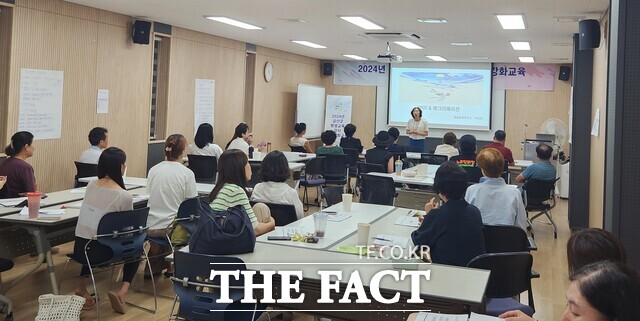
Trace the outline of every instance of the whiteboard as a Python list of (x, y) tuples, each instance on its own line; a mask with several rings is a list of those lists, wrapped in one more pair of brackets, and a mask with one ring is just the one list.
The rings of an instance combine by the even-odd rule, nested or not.
[[(303, 84), (298, 84), (296, 117), (296, 122), (300, 123), (304, 122), (307, 125), (306, 138), (319, 138), (324, 128), (325, 110), (325, 87)], [(291, 127), (293, 129), (293, 123)]]
[(55, 139), (61, 137), (62, 110), (63, 94), (63, 71), (43, 70), (22, 68), (20, 78), (19, 108), (18, 131), (30, 131), (36, 139)]

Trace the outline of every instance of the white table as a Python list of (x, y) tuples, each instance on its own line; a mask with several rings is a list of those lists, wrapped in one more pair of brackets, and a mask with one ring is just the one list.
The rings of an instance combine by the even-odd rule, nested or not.
[(440, 165), (433, 165), (429, 164), (427, 168), (427, 176), (420, 176), (410, 177), (399, 175), (396, 173), (385, 173), (371, 172), (366, 174), (384, 177), (392, 177), (395, 183), (404, 184), (420, 185), (425, 186), (429, 186), (433, 185), (434, 181), (435, 174)]
[(514, 160), (514, 166), (521, 167), (521, 168), (525, 168), (529, 166), (533, 165), (533, 161), (527, 160)]
[[(280, 241), (268, 240), (268, 236), (281, 235), (278, 229), (257, 237), (257, 242), (277, 245), (321, 249), (328, 249), (356, 232), (358, 223), (372, 223), (395, 209), (394, 207), (359, 203), (353, 203), (351, 212), (349, 212), (350, 217), (338, 222), (328, 221), (326, 230), (325, 237), (319, 239), (319, 243), (309, 243), (289, 241)], [(287, 225), (286, 228), (300, 228), (307, 233), (314, 233), (315, 229), (313, 215), (309, 215), (301, 219)], [(346, 212), (342, 211), (343, 205), (340, 203), (325, 209), (325, 211), (335, 211), (339, 216)]]
[[(147, 178), (131, 177), (123, 177), (124, 181), (126, 185), (130, 185), (138, 187), (147, 187)], [(198, 194), (208, 194), (212, 191), (215, 186), (214, 184), (196, 183), (196, 187)], [(99, 179), (95, 176), (90, 177), (86, 177), (78, 179), (78, 181), (87, 183), (94, 180)]]
[[(316, 154), (310, 153), (301, 153), (288, 151), (284, 151), (282, 152), (290, 163), (303, 162), (305, 162), (312, 159), (316, 157)], [(260, 161), (263, 159), (255, 159), (255, 162), (256, 161)]]

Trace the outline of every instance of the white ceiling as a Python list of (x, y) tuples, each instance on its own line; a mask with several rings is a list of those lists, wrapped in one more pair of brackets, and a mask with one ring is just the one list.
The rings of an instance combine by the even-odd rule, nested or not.
[[(476, 61), (472, 56), (486, 56), (490, 62), (518, 62), (518, 56), (533, 56), (538, 63), (567, 63), (571, 61), (572, 49), (572, 34), (578, 32), (578, 22), (558, 22), (553, 18), (567, 16), (598, 19), (608, 6), (609, 0), (333, 0), (95, 0), (69, 0), (67, 1), (136, 17), (143, 17), (159, 22), (316, 58), (331, 60), (349, 60), (341, 54), (356, 54), (373, 60), (386, 49), (385, 41), (369, 39), (360, 35), (367, 31), (336, 17), (340, 15), (361, 15), (385, 27), (384, 32), (406, 32), (420, 35), (422, 40), (414, 41), (426, 49), (410, 50), (391, 43), (391, 51), (403, 57), (404, 61), (430, 61), (424, 55), (439, 55), (456, 62)], [(523, 30), (502, 30), (494, 14), (515, 14), (524, 13), (527, 28)], [(246, 30), (205, 19), (205, 15), (224, 16), (263, 27), (265, 30)], [(532, 51), (514, 51), (508, 41), (531, 41)], [(305, 40), (324, 45), (327, 49), (314, 49), (295, 44), (290, 40)], [(444, 18), (449, 21), (445, 24), (427, 24), (418, 22), (416, 18)], [(451, 46), (450, 42), (473, 42), (472, 47)], [(298, 19), (305, 22), (291, 22)]]

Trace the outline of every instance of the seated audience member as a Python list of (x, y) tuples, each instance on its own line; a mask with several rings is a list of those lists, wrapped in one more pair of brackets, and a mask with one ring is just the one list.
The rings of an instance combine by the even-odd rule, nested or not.
[(489, 225), (514, 225), (526, 230), (527, 226), (527, 216), (521, 194), (517, 188), (507, 185), (501, 176), (504, 166), (504, 159), (502, 154), (497, 149), (489, 148), (481, 150), (477, 157), (477, 163), (486, 179), (481, 183), (472, 185), (467, 189), (465, 199), (468, 203), (477, 207), (480, 211), (483, 223)]
[(363, 145), (361, 143), (360, 139), (353, 137), (356, 131), (356, 126), (350, 123), (344, 127), (344, 131), (345, 137), (342, 137), (340, 141), (340, 147), (345, 148), (354, 149), (358, 151), (358, 153), (362, 153), (363, 149)]
[(99, 159), (100, 155), (104, 149), (108, 147), (108, 129), (101, 127), (95, 127), (89, 132), (88, 139), (91, 145), (88, 149), (83, 152), (82, 153), (78, 161), (81, 163), (93, 164), (97, 164)]
[(0, 176), (0, 189), (1, 191), (4, 186), (6, 182), (7, 178), (7, 176)]
[(321, 135), (321, 141), (323, 142), (323, 146), (319, 147), (316, 151), (317, 156), (330, 155), (343, 155), (344, 153), (343, 149), (339, 146), (335, 146), (334, 144), (337, 138), (336, 133), (332, 130), (325, 130)]
[(290, 139), (289, 146), (296, 147), (304, 147), (305, 151), (309, 153), (313, 153), (313, 150), (310, 145), (309, 141), (305, 138), (303, 137), (306, 133), (306, 123), (297, 123), (294, 125), (294, 129), (295, 135)]
[(251, 178), (252, 174), (251, 168), (248, 161), (247, 155), (238, 150), (230, 149), (222, 153), (218, 163), (218, 172), (215, 187), (209, 195), (209, 199), (211, 208), (216, 211), (224, 211), (233, 206), (242, 205), (247, 213), (255, 232), (257, 236), (269, 232), (275, 228), (275, 221), (271, 217), (269, 209), (264, 203), (258, 203), (251, 207), (249, 202), (248, 193), (246, 189), (247, 181)]
[(441, 207), (436, 203), (435, 198), (425, 205), (426, 214), (419, 228), (412, 233), (411, 237), (415, 245), (429, 245), (431, 252), (431, 256), (434, 263), (462, 266), (466, 266), (470, 260), (481, 254), (485, 254), (482, 218), (479, 209), (465, 201), (464, 197), (467, 187), (466, 172), (451, 160), (442, 164), (436, 172), (433, 188), (444, 203)]
[(476, 138), (472, 135), (466, 135), (462, 136), (459, 141), (459, 155), (450, 157), (450, 161), (456, 162), (459, 166), (464, 167), (477, 167), (476, 160), (476, 148), (477, 150)]
[(521, 174), (516, 177), (516, 182), (522, 183), (530, 179), (545, 180), (554, 180), (556, 177), (556, 169), (550, 162), (553, 150), (551, 147), (545, 144), (541, 143), (536, 148), (536, 152), (538, 161), (531, 165), (526, 168)]
[(209, 156), (213, 156), (219, 158), (223, 151), (222, 151), (221, 147), (214, 143), (214, 135), (213, 126), (207, 123), (199, 124), (194, 140), (195, 145), (189, 145), (188, 154), (195, 155)]
[[(105, 214), (113, 212), (128, 211), (133, 209), (133, 197), (125, 188), (122, 176), (126, 167), (126, 154), (121, 149), (114, 147), (106, 148), (101, 154), (97, 166), (98, 180), (89, 182), (86, 188), (86, 192), (79, 213), (75, 233), (74, 253), (80, 257), (84, 257), (84, 248), (97, 233), (98, 226), (101, 219)], [(122, 285), (117, 292), (108, 292), (112, 308), (117, 312), (126, 313), (125, 297), (139, 266), (139, 261), (124, 263)], [(85, 298), (85, 309), (95, 308), (96, 302), (87, 290), (87, 284), (90, 273), (88, 266), (82, 266), (79, 282), (75, 289), (75, 294)], [(107, 260), (113, 255), (111, 249), (97, 242), (93, 241), (87, 249), (87, 253), (91, 261), (96, 262)]]
[(283, 153), (279, 151), (273, 151), (265, 156), (261, 163), (260, 176), (262, 182), (256, 184), (251, 195), (251, 200), (259, 202), (294, 205), (297, 218), (300, 219), (304, 217), (303, 205), (299, 197), (298, 192), (286, 183), (290, 175), (290, 171), (287, 159)]
[[(148, 171), (147, 190), (149, 194), (148, 207), (150, 208), (147, 222), (148, 236), (165, 238), (170, 226), (175, 220), (180, 204), (187, 199), (198, 197), (194, 172), (182, 164), (182, 159), (186, 154), (187, 140), (181, 134), (173, 134), (166, 139), (164, 151), (166, 160), (154, 166)], [(166, 269), (165, 276), (170, 276), (172, 272), (170, 263), (165, 260), (163, 254), (171, 254), (171, 247), (150, 242), (149, 252), (151, 269), (156, 276)], [(186, 241), (187, 237), (186, 229), (177, 226), (172, 235), (173, 241)], [(146, 271), (147, 278), (150, 272)]]
[(507, 160), (509, 165), (514, 165), (515, 163), (512, 154), (511, 150), (505, 146), (506, 135), (505, 131), (501, 130), (497, 130), (494, 135), (492, 143), (485, 146), (483, 149), (488, 148), (492, 148), (496, 149), (501, 152), (505, 160)]
[[(637, 321), (640, 315), (640, 277), (639, 272), (624, 264), (617, 262), (603, 261), (587, 265), (572, 273), (570, 277), (570, 283), (566, 293), (568, 304), (561, 321)], [(504, 313), (498, 317), (509, 321), (534, 321), (534, 319), (517, 310)]]
[(579, 230), (573, 232), (567, 243), (567, 256), (569, 272), (570, 274), (578, 270), (584, 266), (595, 262), (606, 261), (625, 263), (627, 262), (627, 257), (625, 249), (619, 238), (614, 234), (602, 229), (591, 228), (587, 229)]
[(233, 138), (229, 141), (225, 148), (226, 150), (235, 149), (241, 150), (243, 152), (247, 155), (249, 155), (249, 149), (252, 139), (249, 133), (249, 126), (245, 123), (240, 123), (235, 127), (234, 134)]
[(456, 135), (452, 132), (447, 132), (443, 137), (443, 144), (437, 146), (433, 154), (442, 155), (446, 155), (451, 160), (451, 157), (459, 155), (459, 151), (455, 146), (457, 139)]
[(5, 148), (5, 152), (8, 157), (0, 166), (0, 176), (6, 176), (5, 184), (3, 193), (5, 198), (19, 198), (21, 193), (36, 191), (36, 182), (33, 167), (25, 161), (27, 158), (32, 157), (35, 149), (33, 140), (34, 136), (29, 132), (25, 131), (21, 131), (14, 134), (11, 138), (11, 143)]
[(404, 146), (397, 143), (399, 139), (400, 133), (398, 129), (394, 127), (390, 127), (388, 131), (389, 134), (392, 138), (393, 142), (389, 146), (388, 150), (393, 154), (398, 154), (405, 153), (405, 148)]
[(392, 143), (392, 139), (387, 131), (379, 131), (378, 133), (372, 140), (375, 146), (375, 147), (366, 151), (365, 157), (366, 163), (377, 164), (382, 165), (386, 169), (388, 173), (394, 173), (394, 163), (393, 154), (387, 150), (387, 146)]

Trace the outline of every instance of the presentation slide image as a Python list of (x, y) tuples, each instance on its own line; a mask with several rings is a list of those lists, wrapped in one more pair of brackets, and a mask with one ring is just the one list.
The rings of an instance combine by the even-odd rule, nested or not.
[(482, 75), (475, 73), (463, 73), (449, 74), (429, 72), (401, 72), (399, 79), (398, 101), (407, 102), (412, 102), (419, 101), (450, 105), (453, 106), (475, 106), (480, 107), (477, 102), (482, 102), (485, 88), (483, 81), (485, 81)]

